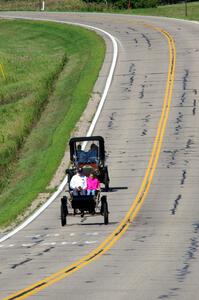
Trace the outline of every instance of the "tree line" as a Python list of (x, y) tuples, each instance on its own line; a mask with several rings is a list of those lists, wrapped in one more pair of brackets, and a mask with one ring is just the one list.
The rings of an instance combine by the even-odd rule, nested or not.
[[(145, 8), (156, 7), (159, 5), (165, 5), (181, 3), (185, 2), (185, 1), (190, 2), (192, 1), (193, 3), (194, 0), (87, 0), (83, 0), (84, 2), (89, 3), (104, 4), (108, 6), (112, 6), (120, 9), (131, 8)], [(195, 0), (195, 1), (197, 1), (199, 0)]]

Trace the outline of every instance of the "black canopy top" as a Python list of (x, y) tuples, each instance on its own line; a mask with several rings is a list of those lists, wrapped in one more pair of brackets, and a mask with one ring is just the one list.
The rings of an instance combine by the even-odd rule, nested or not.
[(70, 150), (70, 160), (73, 161), (74, 156), (76, 147), (76, 143), (88, 141), (92, 141), (93, 142), (97, 141), (99, 144), (99, 158), (104, 161), (105, 157), (105, 151), (104, 142), (104, 138), (100, 136), (92, 136), (88, 137), (75, 137), (71, 138), (69, 142)]

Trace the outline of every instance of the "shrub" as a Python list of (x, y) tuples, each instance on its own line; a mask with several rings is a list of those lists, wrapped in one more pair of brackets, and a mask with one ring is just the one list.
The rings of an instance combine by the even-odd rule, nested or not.
[(157, 7), (159, 4), (160, 3), (159, 0), (146, 0), (148, 1), (144, 0), (133, 0), (133, 8), (144, 8)]
[(113, 5), (114, 5), (115, 8), (122, 9), (126, 9), (128, 6), (128, 1), (124, 0), (117, 0), (119, 1), (114, 1)]

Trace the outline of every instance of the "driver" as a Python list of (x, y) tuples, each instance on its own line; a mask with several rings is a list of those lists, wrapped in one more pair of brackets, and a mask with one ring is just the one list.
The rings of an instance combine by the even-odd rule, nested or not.
[(82, 195), (86, 195), (87, 190), (87, 178), (83, 173), (82, 167), (77, 169), (77, 174), (75, 174), (72, 178), (70, 182), (70, 187), (73, 191), (73, 195), (75, 196)]
[(81, 145), (80, 143), (77, 147), (77, 152), (76, 150), (77, 158), (78, 162), (81, 163), (85, 163), (86, 161), (86, 155), (85, 151), (82, 150)]

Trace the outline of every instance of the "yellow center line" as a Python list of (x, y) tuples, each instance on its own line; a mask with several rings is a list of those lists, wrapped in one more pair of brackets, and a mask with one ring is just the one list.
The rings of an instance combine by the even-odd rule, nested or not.
[(16, 293), (11, 295), (3, 299), (6, 300), (23, 299), (40, 291), (45, 288), (75, 272), (92, 261), (100, 257), (111, 248), (126, 231), (136, 216), (140, 209), (146, 197), (150, 187), (158, 161), (162, 144), (167, 122), (169, 113), (172, 96), (175, 72), (176, 58), (176, 52), (174, 40), (170, 34), (161, 28), (146, 24), (141, 23), (146, 27), (151, 28), (154, 30), (158, 31), (166, 37), (168, 43), (169, 51), (169, 59), (167, 81), (163, 105), (162, 110), (152, 151), (145, 175), (137, 195), (132, 205), (127, 213), (121, 222), (115, 230), (96, 248), (87, 255), (65, 268), (40, 281), (21, 290)]

